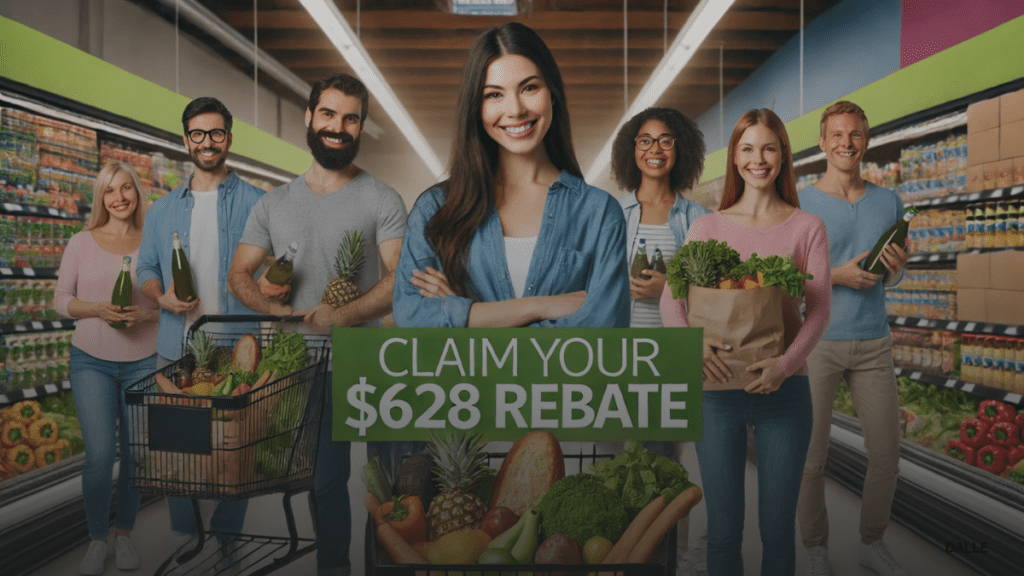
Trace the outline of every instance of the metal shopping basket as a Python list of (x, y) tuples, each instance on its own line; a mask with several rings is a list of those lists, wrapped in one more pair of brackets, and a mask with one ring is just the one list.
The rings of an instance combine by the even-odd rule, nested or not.
[[(134, 462), (130, 479), (132, 488), (143, 494), (192, 498), (199, 532), (196, 547), (175, 553), (155, 573), (180, 576), (199, 572), (260, 575), (269, 573), (316, 548), (316, 540), (298, 537), (290, 502), (294, 494), (312, 491), (329, 365), (330, 335), (302, 335), (309, 359), (305, 367), (287, 374), (276, 374), (263, 385), (237, 396), (198, 396), (162, 392), (157, 382), (158, 374), (173, 381), (176, 373), (185, 366), (186, 359), (176, 361), (126, 389), (128, 439)], [(288, 536), (280, 537), (204, 532), (197, 499), (238, 500), (270, 493), (282, 493)], [(260, 327), (260, 322), (296, 322), (302, 317), (246, 316), (201, 316), (188, 330), (186, 345), (205, 323), (216, 323), (223, 329), (204, 331), (215, 346), (233, 347), (242, 335), (253, 334), (264, 351), (273, 344), (279, 330)]]
[[(538, 576), (556, 576), (560, 574), (581, 574), (594, 573), (621, 576), (675, 576), (676, 570), (677, 527), (673, 526), (663, 540), (660, 557), (657, 562), (642, 564), (600, 564), (600, 571), (596, 571), (597, 565), (563, 564), (534, 564), (452, 565), (430, 564), (394, 564), (384, 551), (378, 549), (372, 517), (368, 518), (365, 533), (366, 546), (365, 571), (366, 576), (443, 576), (526, 574)], [(590, 453), (564, 454), (566, 475), (585, 472), (597, 460), (614, 458), (614, 454), (598, 454), (593, 447)], [(485, 461), (489, 467), (499, 468), (505, 457), (506, 453), (489, 453)], [(632, 510), (630, 521), (640, 511)]]

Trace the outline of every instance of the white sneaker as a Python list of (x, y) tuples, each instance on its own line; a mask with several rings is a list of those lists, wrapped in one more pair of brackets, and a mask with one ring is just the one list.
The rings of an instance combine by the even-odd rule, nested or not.
[(903, 568), (890, 554), (884, 542), (880, 539), (869, 545), (861, 544), (858, 556), (859, 563), (875, 571), (881, 576), (910, 576), (908, 571)]
[(807, 548), (809, 564), (808, 576), (831, 576), (829, 564), (827, 547), (819, 545)]
[(114, 540), (114, 546), (115, 566), (121, 570), (134, 570), (140, 567), (140, 561), (134, 546), (129, 538), (125, 536), (116, 536)]
[(86, 553), (79, 566), (79, 574), (87, 576), (95, 576), (103, 574), (108, 550), (106, 542), (102, 540), (92, 540)]

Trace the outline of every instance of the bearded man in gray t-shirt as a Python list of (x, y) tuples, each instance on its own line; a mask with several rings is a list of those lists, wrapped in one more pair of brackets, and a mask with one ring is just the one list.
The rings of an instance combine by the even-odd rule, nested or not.
[[(379, 319), (391, 311), (395, 269), (398, 262), (408, 213), (398, 193), (352, 164), (358, 151), (360, 137), (367, 114), (368, 94), (364, 84), (350, 76), (342, 74), (322, 79), (313, 86), (305, 116), (308, 143), (315, 161), (305, 174), (265, 195), (251, 211), (230, 269), (229, 288), (239, 301), (258, 313), (280, 316), (304, 315), (305, 330), (326, 334), (332, 326), (380, 326)], [(318, 575), (346, 575), (350, 573), (348, 551), (351, 538), (351, 512), (347, 485), (350, 469), (350, 443), (331, 441), (333, 405), (328, 387), (315, 476)], [(351, 279), (360, 294), (347, 303), (320, 301), (336, 276), (335, 263), (344, 244), (342, 260), (348, 260), (354, 233), (360, 233), (365, 263)], [(253, 275), (270, 255), (282, 255), (293, 241), (298, 244), (290, 284), (282, 288), (271, 284), (263, 277), (253, 281)], [(404, 446), (412, 452), (422, 449), (421, 445)], [(380, 262), (388, 269), (382, 277)], [(331, 290), (339, 294), (346, 291), (336, 287)]]

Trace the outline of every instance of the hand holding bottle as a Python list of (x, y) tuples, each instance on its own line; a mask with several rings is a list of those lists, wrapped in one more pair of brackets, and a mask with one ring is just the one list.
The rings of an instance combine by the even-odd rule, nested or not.
[(284, 304), (289, 300), (290, 296), (291, 288), (290, 284), (280, 285), (270, 282), (267, 278), (266, 272), (257, 279), (257, 284), (262, 295), (272, 301), (280, 304)]
[(881, 260), (885, 267), (891, 277), (897, 276), (904, 267), (909, 259), (909, 255), (904, 246), (892, 243), (889, 243), (883, 250), (881, 256)]
[(112, 324), (127, 320), (121, 306), (115, 305), (109, 302), (94, 302), (92, 315)]
[(833, 285), (840, 285), (858, 290), (867, 289), (875, 285), (884, 276), (880, 274), (873, 274), (862, 269), (860, 263), (872, 252), (868, 250), (839, 266), (832, 268), (831, 275)]
[(666, 274), (652, 269), (642, 269), (638, 277), (630, 277), (630, 295), (632, 299), (656, 298), (660, 298), (666, 282)]
[(132, 305), (124, 308), (120, 318), (125, 322), (126, 327), (130, 328), (135, 325), (140, 324), (144, 324), (158, 321), (159, 315), (157, 310), (149, 308), (142, 308), (136, 305)]
[(186, 302), (179, 300), (175, 292), (174, 282), (172, 281), (166, 292), (158, 298), (157, 303), (160, 307), (175, 314), (183, 314), (195, 308), (200, 302), (199, 298)]

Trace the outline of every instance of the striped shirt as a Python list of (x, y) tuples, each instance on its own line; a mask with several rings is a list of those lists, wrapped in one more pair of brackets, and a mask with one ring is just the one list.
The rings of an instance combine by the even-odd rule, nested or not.
[[(668, 224), (654, 225), (640, 223), (636, 238), (643, 238), (646, 242), (648, 258), (652, 259), (656, 248), (660, 249), (664, 260), (666, 264), (672, 259), (677, 249), (672, 231)], [(660, 296), (638, 300), (631, 300), (631, 308), (630, 327), (637, 328), (662, 328), (662, 322), (659, 307)], [(636, 254), (637, 246), (630, 246), (631, 263)]]

